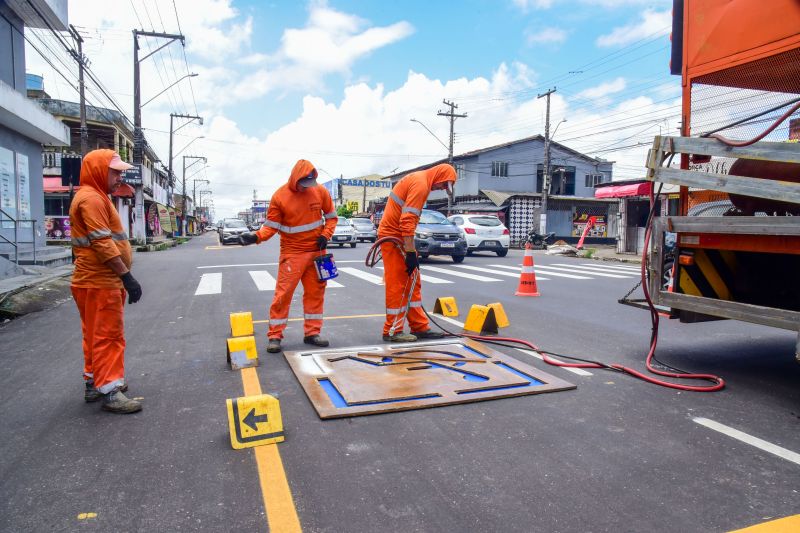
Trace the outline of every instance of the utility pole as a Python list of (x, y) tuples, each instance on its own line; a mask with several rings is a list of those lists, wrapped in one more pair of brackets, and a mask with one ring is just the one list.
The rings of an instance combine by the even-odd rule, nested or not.
[[(141, 125), (140, 63), (178, 39), (185, 47), (185, 37), (181, 35), (145, 31), (132, 29), (133, 37), (134, 71), (133, 81), (134, 101), (134, 139), (133, 164), (139, 167), (141, 179), (143, 182), (144, 172), (143, 166), (144, 156), (144, 138)], [(144, 200), (143, 183), (138, 183), (135, 188), (135, 212), (136, 218), (134, 226), (134, 239), (145, 241), (144, 210)], [(138, 36), (170, 39), (165, 43), (140, 59)]]
[[(198, 116), (170, 113), (170, 129), (168, 163), (168, 176), (170, 181), (173, 182), (173, 134), (183, 127), (189, 124), (194, 120), (198, 120), (200, 125), (203, 125), (203, 118)], [(188, 119), (189, 120), (176, 129), (173, 129), (173, 119), (180, 118)]]
[[(457, 114), (453, 111), (458, 108), (458, 105), (452, 102), (449, 102), (445, 99), (443, 99), (443, 104), (450, 107), (450, 111), (446, 113), (440, 111), (436, 112), (438, 116), (445, 116), (450, 118), (450, 130), (449, 151), (448, 162), (452, 167), (453, 163), (454, 139), (454, 123), (456, 118), (466, 118), (468, 114)], [(452, 203), (455, 193), (455, 186), (453, 186), (449, 195), (448, 193), (447, 212), (448, 218), (451, 214)]]
[(540, 214), (539, 233), (545, 234), (547, 230), (547, 203), (550, 185), (550, 138), (549, 134), (550, 118), (550, 95), (556, 91), (556, 87), (536, 97), (539, 99), (546, 96), (546, 112), (545, 135), (544, 157), (543, 170), (542, 197), (542, 213)]
[[(193, 204), (197, 205), (196, 200), (196, 183), (199, 182), (203, 182), (210, 185), (210, 181), (206, 179), (194, 179), (193, 182)], [(255, 189), (254, 191), (254, 198), (255, 196)]]
[[(186, 217), (186, 205), (187, 201), (186, 190), (186, 169), (199, 161), (207, 162), (207, 158), (203, 156), (185, 156), (183, 158), (182, 190), (181, 212), (182, 220), (182, 235), (185, 236), (188, 228)], [(193, 159), (196, 160), (187, 167), (186, 163), (186, 159)]]
[(79, 78), (79, 92), (80, 114), (80, 132), (81, 156), (85, 156), (88, 151), (88, 131), (86, 121), (86, 111), (85, 88), (84, 78), (85, 60), (82, 51), (82, 45), (84, 41), (80, 34), (73, 25), (70, 25), (72, 35), (77, 44), (77, 53), (73, 50), (71, 51), (74, 58), (78, 62)]
[(367, 182), (366, 177), (361, 178), (363, 182), (362, 203), (362, 207), (361, 212), (366, 212), (366, 206), (367, 186)]

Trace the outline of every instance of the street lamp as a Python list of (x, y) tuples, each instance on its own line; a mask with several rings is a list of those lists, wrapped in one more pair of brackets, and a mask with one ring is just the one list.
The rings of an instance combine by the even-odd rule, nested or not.
[(449, 152), (450, 148), (430, 130), (425, 124), (418, 120), (414, 118), (411, 118), (410, 121), (415, 122), (419, 124), (424, 128)]
[(553, 133), (550, 137), (551, 141), (555, 136), (556, 132), (557, 132), (558, 128), (562, 123), (567, 122), (567, 119), (565, 118), (558, 123), (554, 129)]
[(191, 144), (200, 139), (206, 138), (204, 137), (206, 136), (202, 135), (192, 139), (192, 140), (179, 151), (173, 155), (173, 159), (177, 157), (177, 156), (188, 148)]
[[(173, 182), (173, 162), (174, 158), (173, 153), (173, 137), (174, 133), (197, 119), (201, 127), (203, 124), (203, 118), (198, 116), (172, 113), (170, 115), (170, 130), (169, 143), (168, 166), (169, 181)], [(187, 119), (187, 121), (176, 129), (173, 129), (173, 120), (176, 118), (180, 118)]]
[(191, 77), (195, 77), (199, 75), (196, 73), (191, 73), (183, 76), (161, 91), (140, 106), (140, 108), (145, 106), (184, 79)]
[[(452, 148), (447, 145), (440, 139), (423, 123), (415, 118), (411, 118), (410, 121), (415, 122), (421, 125), (426, 130), (448, 151), (449, 157), (449, 162), (452, 166), (453, 163), (452, 156)], [(450, 189), (447, 193), (447, 215), (450, 216), (451, 210), (451, 205), (452, 205), (455, 192), (455, 188), (454, 183)], [(451, 143), (452, 141), (452, 127), (451, 129)]]

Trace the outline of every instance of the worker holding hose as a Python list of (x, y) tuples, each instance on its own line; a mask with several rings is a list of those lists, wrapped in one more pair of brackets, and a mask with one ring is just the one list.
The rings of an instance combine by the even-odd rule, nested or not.
[(329, 346), (329, 342), (320, 336), (323, 319), (323, 307), (326, 282), (318, 279), (314, 261), (326, 247), (334, 231), (338, 219), (330, 195), (325, 187), (316, 183), (317, 171), (310, 161), (300, 160), (294, 166), (287, 184), (279, 188), (271, 198), (266, 221), (258, 231), (242, 234), (239, 239), (242, 245), (262, 243), (280, 232), (280, 252), (278, 273), (274, 295), (269, 314), (268, 352), (277, 353), (281, 351), (281, 342), (288, 320), (290, 305), (294, 291), (300, 281), (303, 285), (304, 333), (304, 343), (321, 347)]
[[(418, 258), (414, 242), (415, 232), (423, 206), (432, 190), (446, 190), (451, 194), (453, 184), (456, 180), (456, 173), (451, 164), (440, 164), (429, 169), (408, 174), (393, 187), (378, 229), (378, 239), (385, 239), (380, 246), (385, 269), (384, 274), (386, 309), (386, 319), (383, 329), (383, 340), (394, 342), (412, 342), (418, 339), (438, 339), (444, 337), (444, 333), (432, 331), (427, 317), (422, 309), (421, 288)], [(410, 333), (403, 333), (405, 318), (409, 323)]]

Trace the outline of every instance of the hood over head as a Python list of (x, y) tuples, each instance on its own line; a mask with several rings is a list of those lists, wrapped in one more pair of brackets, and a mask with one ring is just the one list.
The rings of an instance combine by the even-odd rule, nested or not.
[(434, 184), (445, 182), (450, 182), (455, 183), (456, 179), (456, 172), (452, 165), (444, 163), (435, 166), (425, 171), (424, 170), (426, 176), (429, 190)]
[(115, 154), (114, 150), (108, 149), (98, 149), (89, 152), (83, 158), (80, 174), (80, 186), (87, 186), (95, 189), (104, 194), (109, 194), (108, 179), (109, 166)]
[(306, 160), (300, 159), (295, 165), (292, 170), (288, 183), (290, 189), (294, 192), (298, 192), (298, 181), (303, 178), (307, 177), (310, 175), (316, 179), (318, 174), (316, 169), (312, 163)]

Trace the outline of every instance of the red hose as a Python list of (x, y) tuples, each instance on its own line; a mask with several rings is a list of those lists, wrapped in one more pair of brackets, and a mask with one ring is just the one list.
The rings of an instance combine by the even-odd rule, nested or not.
[(766, 136), (776, 128), (780, 124), (800, 108), (800, 102), (798, 102), (780, 117), (769, 127), (763, 132), (751, 140), (743, 141), (735, 141), (728, 139), (721, 135), (717, 134), (712, 134), (707, 137), (713, 138), (718, 140), (729, 146), (736, 147), (745, 147), (754, 144)]

